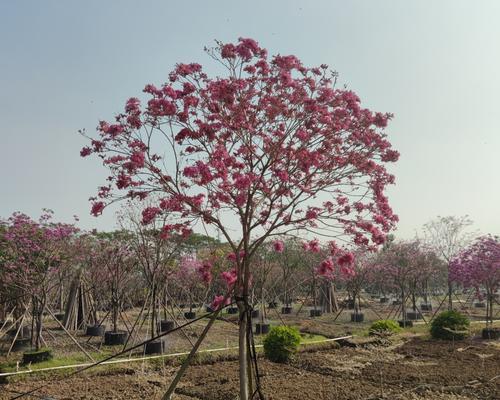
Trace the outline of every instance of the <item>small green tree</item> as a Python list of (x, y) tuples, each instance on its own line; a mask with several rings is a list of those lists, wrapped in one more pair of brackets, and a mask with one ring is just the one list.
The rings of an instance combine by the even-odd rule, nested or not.
[(265, 356), (271, 361), (279, 363), (284, 363), (290, 360), (297, 350), (301, 340), (301, 336), (296, 328), (285, 326), (278, 326), (272, 328), (268, 335), (265, 338), (263, 342)]
[(388, 334), (397, 333), (401, 331), (401, 329), (397, 323), (395, 321), (391, 320), (378, 320), (373, 323), (370, 327), (369, 332), (370, 335), (384, 334)]
[(432, 337), (436, 339), (451, 340), (460, 340), (466, 338), (469, 334), (469, 330), (470, 322), (468, 318), (459, 312), (452, 310), (441, 312), (433, 321), (432, 320), (430, 331)]

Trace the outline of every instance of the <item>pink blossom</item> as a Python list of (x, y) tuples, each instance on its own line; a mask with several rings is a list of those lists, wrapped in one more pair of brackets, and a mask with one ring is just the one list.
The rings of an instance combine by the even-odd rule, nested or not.
[(289, 177), (288, 173), (284, 170), (278, 170), (277, 172), (276, 170), (276, 175), (280, 180), (284, 182), (288, 182), (289, 181)]
[(91, 213), (92, 215), (97, 216), (101, 214), (105, 206), (106, 205), (102, 202), (94, 202), (92, 206)]
[(212, 269), (212, 265), (209, 261), (205, 261), (199, 265), (198, 271), (201, 276), (202, 279), (205, 284), (209, 284), (212, 280), (212, 275), (211, 271)]
[(91, 154), (93, 150), (88, 147), (83, 147), (80, 152), (80, 156), (83, 157), (85, 157)]
[(142, 223), (144, 224), (148, 224), (152, 222), (161, 211), (161, 209), (157, 207), (146, 207), (142, 212)]
[(275, 252), (281, 253), (284, 251), (285, 245), (284, 247), (284, 242), (281, 240), (275, 240), (273, 243), (273, 247)]
[(236, 268), (230, 269), (232, 270), (222, 272), (221, 276), (224, 281), (229, 288), (233, 287), (237, 280), (237, 272)]
[(338, 258), (338, 264), (341, 266), (348, 266), (353, 264), (355, 258), (354, 255), (355, 254), (348, 252), (350, 253), (346, 253)]
[(330, 258), (326, 258), (328, 259), (323, 260), (320, 264), (316, 269), (315, 271), (317, 275), (327, 278), (331, 278), (333, 277), (334, 265), (333, 260)]
[(307, 211), (306, 210), (305, 218), (309, 220), (314, 220), (318, 218), (319, 211), (318, 209), (313, 207), (309, 207)]
[(130, 159), (133, 164), (134, 164), (135, 168), (140, 168), (144, 167), (145, 163), (145, 156), (143, 152), (135, 152), (131, 155)]
[(321, 251), (321, 247), (318, 239), (314, 239), (310, 241), (309, 241), (306, 246), (305, 249), (310, 251), (314, 253), (318, 253)]
[(211, 304), (211, 308), (214, 310), (218, 310), (219, 309), (223, 306), (231, 304), (230, 303), (230, 299), (228, 298), (224, 301), (225, 296), (221, 295), (216, 295), (213, 300)]
[(340, 271), (344, 278), (351, 278), (355, 276), (356, 274), (353, 268), (350, 267), (345, 265), (341, 265), (340, 270)]

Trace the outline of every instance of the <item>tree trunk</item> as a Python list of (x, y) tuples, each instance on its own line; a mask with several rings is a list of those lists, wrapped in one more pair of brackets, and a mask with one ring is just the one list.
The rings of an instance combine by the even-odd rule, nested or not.
[(451, 281), (448, 281), (448, 310), (453, 310), (453, 303), (452, 301), (453, 289)]
[(36, 351), (40, 350), (41, 339), (42, 325), (43, 313), (45, 306), (45, 297), (41, 298), (43, 299), (35, 300), (37, 302), (36, 313), (36, 326), (35, 345), (35, 349)]
[(314, 310), (317, 310), (317, 300), (316, 285), (316, 281), (314, 275), (313, 277), (312, 284), (312, 288), (313, 306)]
[(117, 332), (118, 309), (118, 301), (116, 292), (114, 291), (112, 295), (112, 316), (113, 332)]
[(152, 287), (153, 285), (152, 292), (152, 307), (151, 326), (151, 339), (153, 339), (156, 335), (156, 328), (155, 330), (156, 322), (156, 296), (157, 298), (156, 291), (156, 286), (154, 282), (153, 281)]
[(403, 287), (401, 290), (401, 302), (402, 314), (402, 318), (404, 326), (406, 326), (406, 322), (407, 318), (406, 313), (406, 305), (405, 292)]
[(59, 295), (59, 312), (61, 312), (61, 314), (64, 310), (64, 296), (63, 283), (62, 278), (60, 282)]
[(338, 306), (336, 300), (333, 283), (330, 281), (326, 281), (323, 286), (321, 291), (320, 304), (324, 312), (329, 313), (334, 312), (338, 310)]
[(428, 303), (428, 279), (426, 279), (424, 283), (423, 288), (424, 294), (423, 292), (424, 301), (427, 305)]
[(487, 289), (487, 310), (486, 321), (487, 325), (489, 323), (493, 324), (493, 291), (488, 288)]
[(249, 400), (249, 379), (248, 356), (247, 326), (247, 311), (244, 301), (238, 301), (238, 306), (240, 314), (239, 323), (239, 368), (240, 390), (240, 395), (239, 400)]

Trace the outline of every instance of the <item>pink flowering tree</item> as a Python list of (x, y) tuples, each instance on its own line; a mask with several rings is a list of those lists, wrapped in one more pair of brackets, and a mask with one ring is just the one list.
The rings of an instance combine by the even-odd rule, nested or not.
[(7, 315), (9, 308), (14, 308), (15, 300), (17, 297), (15, 288), (13, 288), (8, 284), (6, 270), (6, 266), (8, 262), (8, 250), (7, 241), (5, 238), (5, 234), (7, 230), (7, 226), (6, 222), (0, 220), (0, 323), (4, 324), (3, 323)]
[(195, 255), (185, 255), (180, 260), (178, 269), (173, 277), (176, 285), (180, 290), (181, 296), (189, 303), (189, 311), (193, 313), (193, 305), (200, 301), (204, 301), (209, 288), (208, 286), (212, 280), (212, 273), (211, 275), (212, 264), (208, 261), (201, 260)]
[(443, 283), (448, 279), (443, 280), (443, 271), (447, 276), (447, 268), (445, 264), (437, 255), (432, 248), (430, 248), (419, 241), (418, 243), (418, 249), (413, 260), (413, 267), (411, 273), (408, 277), (408, 287), (411, 298), (412, 311), (417, 312), (416, 298), (421, 295), (427, 305), (428, 300), (429, 281), (431, 281), (436, 285), (443, 287)]
[(269, 255), (272, 260), (278, 265), (281, 271), (280, 284), (278, 288), (282, 297), (284, 308), (291, 307), (294, 293), (293, 287), (298, 283), (293, 281), (299, 274), (299, 270), (304, 268), (305, 266), (304, 252), (300, 241), (291, 237), (290, 239), (286, 240), (279, 239), (272, 242), (272, 251)]
[[(336, 77), (325, 64), (315, 68), (305, 67), (296, 56), (271, 56), (252, 39), (241, 39), (236, 43), (217, 43), (217, 47), (208, 49), (207, 54), (224, 68), (218, 77), (210, 78), (198, 63), (178, 64), (166, 83), (159, 87), (149, 84), (143, 89), (148, 97), (144, 106), (138, 98), (130, 98), (126, 103), (124, 112), (118, 114), (113, 122), (100, 121), (96, 136), (88, 136), (91, 143), (80, 152), (82, 156), (96, 154), (111, 171), (105, 185), (100, 187), (92, 206), (92, 214), (99, 215), (108, 204), (127, 197), (144, 199), (153, 193), (161, 195), (156, 205), (144, 210), (144, 223), (168, 214), (171, 220), (162, 227), (164, 235), (178, 234), (189, 235), (195, 225), (205, 224), (218, 230), (233, 249), (236, 281), (232, 290), (241, 313), (239, 350), (240, 354), (240, 400), (248, 400), (249, 392), (247, 313), (252, 258), (263, 243), (277, 234), (306, 231), (322, 235), (351, 237), (356, 243), (379, 245), (397, 220), (384, 193), (386, 186), (394, 182), (394, 177), (386, 169), (385, 164), (396, 161), (399, 155), (391, 146), (384, 131), (391, 114), (376, 113), (361, 107), (359, 97), (352, 91), (335, 87)], [(231, 232), (231, 223), (239, 228), (236, 237)]]
[(259, 248), (252, 261), (252, 274), (253, 278), (252, 293), (252, 303), (254, 307), (260, 302), (260, 322), (263, 324), (267, 317), (267, 311), (265, 305), (267, 301), (274, 301), (276, 297), (276, 288), (282, 288), (281, 284), (284, 284), (283, 277), (280, 273), (280, 259), (284, 252), (286, 246), (282, 240), (278, 239), (272, 242), (268, 242)]
[(339, 258), (337, 273), (338, 281), (342, 283), (349, 295), (349, 298), (352, 299), (355, 314), (359, 314), (361, 310), (361, 291), (369, 282), (374, 269), (375, 257), (373, 253), (364, 251), (363, 249), (359, 249), (355, 254), (354, 259), (345, 256)]
[(152, 339), (157, 334), (158, 320), (159, 311), (161, 306), (160, 301), (163, 297), (164, 305), (164, 311), (166, 308), (167, 296), (166, 292), (167, 288), (167, 282), (174, 272), (174, 264), (181, 251), (181, 240), (174, 237), (169, 238), (162, 235), (163, 219), (157, 218), (147, 225), (143, 225), (140, 213), (142, 204), (129, 203), (122, 211), (119, 217), (119, 222), (122, 229), (130, 233), (128, 242), (141, 270), (143, 278), (148, 288), (148, 292), (146, 300), (150, 305), (149, 309), (151, 317), (150, 320), (150, 333)]
[(72, 237), (76, 234), (77, 229), (73, 224), (57, 223), (52, 221), (52, 211), (46, 209), (37, 222), (23, 213), (15, 213), (8, 219), (4, 237), (8, 257), (5, 266), (5, 281), (10, 285), (17, 288), (24, 298), (28, 299), (31, 305), (32, 323), (34, 329), (31, 334), (32, 344), (36, 350), (40, 350), (42, 329), (43, 315), (49, 300), (49, 295), (57, 286), (57, 275), (59, 271), (70, 259), (71, 254), (69, 250)]
[(104, 233), (96, 234), (96, 239), (94, 243), (93, 255), (93, 259), (91, 263), (88, 267), (92, 279), (101, 291), (101, 296), (105, 303), (111, 314), (112, 332), (118, 332), (118, 324), (121, 312), (129, 294), (134, 286), (133, 279), (137, 274), (137, 265), (138, 263), (127, 237), (124, 233), (117, 232), (113, 233)]
[(474, 288), (480, 296), (480, 290), (485, 290), (487, 302), (486, 320), (492, 323), (493, 319), (494, 296), (500, 286), (500, 237), (488, 235), (477, 238), (470, 246), (465, 249), (450, 263), (451, 279), (466, 288)]
[(399, 242), (393, 242), (380, 253), (376, 265), (376, 267), (383, 276), (389, 281), (391, 281), (393, 287), (398, 291), (401, 298), (402, 322), (406, 323), (407, 318), (406, 311), (406, 301), (410, 293), (410, 285), (415, 273), (415, 261), (419, 255), (419, 241), (401, 241)]

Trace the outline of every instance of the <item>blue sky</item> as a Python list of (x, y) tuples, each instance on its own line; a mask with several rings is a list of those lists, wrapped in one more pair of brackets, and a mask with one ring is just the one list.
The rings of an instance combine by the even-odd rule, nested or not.
[(2, 173), (0, 216), (6, 217), (17, 209), (37, 217), (42, 207), (52, 208), (60, 220), (69, 220), (73, 214), (79, 215), (82, 228), (114, 229), (115, 224), (112, 210), (97, 219), (89, 215), (88, 199), (105, 179), (105, 171), (95, 160), (81, 159), (78, 153), (85, 142), (76, 132), (83, 127), (92, 132), (100, 119), (108, 119), (121, 110), (126, 99), (139, 94), (146, 83), (162, 84), (176, 62), (201, 62), (210, 71), (213, 65), (202, 49), (214, 40), (233, 41), (241, 36), (254, 38), (272, 53), (295, 54), (307, 65), (328, 64), (340, 73), (340, 82), (357, 92), (366, 106), (374, 110), (393, 112), (395, 117), (387, 131), (393, 144), (401, 153), (401, 159), (393, 169), (398, 182), (389, 192), (391, 204), (400, 217), (398, 236), (410, 237), (425, 223), (438, 215), (470, 215), (479, 231), (500, 234), (500, 137), (499, 133), (500, 55), (500, 1), (421, 0), (309, 1), (115, 1), (19, 1), (0, 1), (0, 166)]

